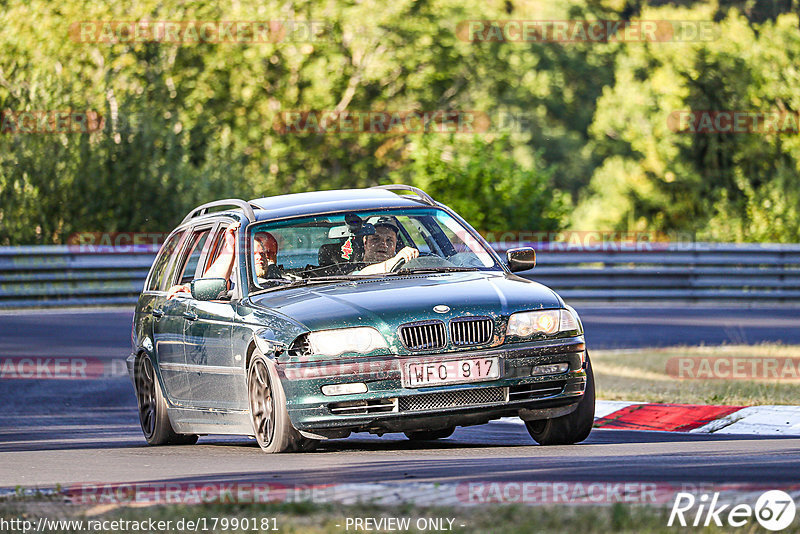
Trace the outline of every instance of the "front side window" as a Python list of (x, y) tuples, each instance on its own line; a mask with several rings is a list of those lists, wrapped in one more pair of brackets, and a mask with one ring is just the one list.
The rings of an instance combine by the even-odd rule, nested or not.
[[(386, 270), (378, 273), (388, 276), (422, 271), (503, 270), (483, 242), (444, 210), (433, 208), (415, 208), (372, 211), (362, 211), (300, 218), (254, 225), (248, 230), (249, 266), (251, 283), (256, 290), (289, 283), (334, 277), (356, 277), (377, 274), (369, 266), (385, 262)], [(393, 258), (404, 255), (408, 258), (393, 263)]]

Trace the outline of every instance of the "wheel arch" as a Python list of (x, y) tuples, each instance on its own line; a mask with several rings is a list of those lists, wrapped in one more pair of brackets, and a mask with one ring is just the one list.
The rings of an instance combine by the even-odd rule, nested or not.
[(156, 382), (158, 388), (167, 405), (167, 411), (171, 422), (173, 417), (170, 415), (172, 404), (166, 394), (163, 382), (163, 379), (158, 361), (154, 354), (144, 346), (140, 346), (136, 354), (134, 361), (134, 386), (135, 384), (135, 377), (136, 367), (144, 355), (146, 355), (150, 358), (153, 368), (155, 374)]
[(255, 339), (255, 333), (254, 336), (249, 343), (247, 348), (245, 362), (245, 370), (249, 369), (251, 361), (257, 347)]

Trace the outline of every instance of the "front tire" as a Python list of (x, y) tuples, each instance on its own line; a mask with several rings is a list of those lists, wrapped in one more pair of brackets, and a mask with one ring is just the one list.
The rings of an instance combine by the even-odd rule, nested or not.
[(143, 354), (137, 360), (134, 375), (138, 409), (141, 428), (148, 444), (155, 445), (176, 444), (174, 445), (193, 444), (197, 442), (198, 436), (194, 434), (180, 434), (174, 431), (168, 417), (166, 403), (157, 380), (152, 362), (148, 354)]
[(587, 364), (587, 382), (583, 398), (579, 403), (577, 409), (571, 413), (557, 418), (525, 422), (526, 427), (533, 440), (542, 445), (564, 445), (578, 443), (587, 439), (592, 429), (594, 421), (595, 397), (595, 387), (593, 373), (588, 353), (586, 354)]
[(267, 453), (276, 453), (309, 450), (313, 447), (315, 441), (302, 437), (292, 425), (288, 415), (285, 395), (273, 365), (264, 355), (258, 351), (254, 353), (248, 369), (248, 388), (252, 426), (254, 435), (261, 449)]

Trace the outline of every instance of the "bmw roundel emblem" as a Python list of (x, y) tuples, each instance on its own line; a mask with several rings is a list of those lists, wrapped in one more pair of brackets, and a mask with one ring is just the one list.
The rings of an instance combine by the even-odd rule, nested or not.
[(433, 308), (433, 310), (437, 313), (443, 314), (450, 311), (450, 307), (445, 305), (438, 305)]

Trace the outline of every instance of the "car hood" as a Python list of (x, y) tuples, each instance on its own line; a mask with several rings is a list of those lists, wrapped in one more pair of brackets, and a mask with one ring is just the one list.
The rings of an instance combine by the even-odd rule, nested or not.
[[(505, 273), (464, 272), (385, 277), (277, 290), (254, 296), (250, 299), (253, 305), (280, 313), (302, 324), (309, 330), (320, 330), (356, 326), (375, 326), (386, 333), (393, 332), (402, 323), (431, 319), (446, 319), (467, 315), (506, 316), (517, 311), (563, 307), (563, 302), (552, 290), (538, 283)], [(436, 313), (433, 308), (441, 304), (450, 308), (446, 313)]]

